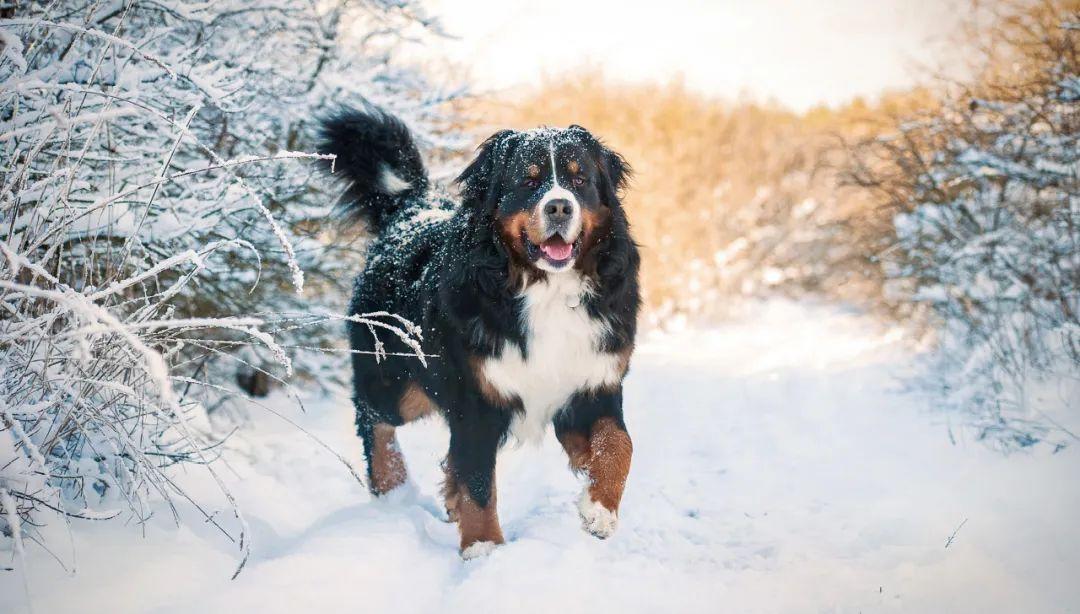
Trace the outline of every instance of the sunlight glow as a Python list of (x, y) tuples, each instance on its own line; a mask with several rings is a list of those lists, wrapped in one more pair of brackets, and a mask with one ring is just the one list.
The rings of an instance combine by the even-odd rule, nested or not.
[(785, 0), (740, 1), (670, 0), (661, 4), (613, 1), (578, 2), (566, 0), (484, 2), (480, 0), (435, 0), (429, 3), (430, 11), (456, 39), (441, 40), (421, 52), (428, 57), (448, 59), (462, 65), (478, 89), (505, 89), (534, 83), (546, 74), (552, 76), (586, 67), (599, 68), (614, 79), (639, 82), (681, 79), (693, 89), (728, 98), (748, 96), (758, 100), (774, 100), (800, 111), (819, 103), (838, 104), (858, 95), (871, 96), (885, 89), (905, 87), (915, 83), (913, 65), (930, 61), (935, 45), (954, 24), (958, 0), (831, 0), (827, 2), (804, 2)]

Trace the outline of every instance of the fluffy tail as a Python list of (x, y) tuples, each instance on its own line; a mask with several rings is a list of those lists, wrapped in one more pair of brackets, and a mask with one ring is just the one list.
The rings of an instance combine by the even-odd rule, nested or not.
[(319, 152), (336, 154), (336, 161), (325, 163), (325, 167), (350, 183), (342, 202), (341, 212), (347, 222), (366, 221), (373, 232), (378, 233), (383, 230), (394, 213), (403, 207), (408, 200), (425, 195), (429, 182), (421, 156), (408, 129), (402, 121), (372, 105), (366, 103), (362, 109), (344, 107), (321, 122)]

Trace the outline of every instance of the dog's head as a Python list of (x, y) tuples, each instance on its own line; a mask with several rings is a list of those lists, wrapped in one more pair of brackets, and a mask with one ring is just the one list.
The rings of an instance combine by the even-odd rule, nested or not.
[(496, 133), (483, 143), (476, 158), (456, 180), (462, 185), (465, 206), (478, 208), (515, 264), (550, 273), (572, 270), (604, 239), (613, 215), (620, 206), (619, 195), (629, 177), (629, 167), (621, 156), (606, 147), (583, 127), (572, 126), (566, 129), (543, 128), (524, 132), (507, 130)]

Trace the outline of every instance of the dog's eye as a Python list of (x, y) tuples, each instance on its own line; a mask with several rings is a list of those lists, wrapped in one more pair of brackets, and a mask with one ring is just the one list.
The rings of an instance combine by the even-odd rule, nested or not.
[(574, 176), (572, 179), (572, 183), (575, 187), (579, 187), (583, 185), (584, 185), (585, 181), (583, 177), (579, 176)]
[(523, 181), (522, 186), (529, 188), (536, 188), (539, 184), (539, 180), (530, 178)]

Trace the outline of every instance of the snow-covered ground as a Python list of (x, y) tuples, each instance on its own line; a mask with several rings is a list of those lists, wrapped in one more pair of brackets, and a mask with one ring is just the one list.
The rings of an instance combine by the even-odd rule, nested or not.
[[(651, 337), (640, 345), (627, 384), (625, 413), (636, 448), (617, 535), (602, 542), (581, 531), (573, 503), (580, 488), (552, 435), (542, 447), (507, 448), (499, 458), (499, 512), (508, 543), (488, 557), (465, 562), (458, 557), (456, 529), (446, 522), (436, 492), (447, 435), (436, 420), (400, 430), (413, 482), (385, 500), (373, 501), (330, 454), (284, 423), (255, 408), (250, 425), (232, 441), (224, 472), (248, 518), (254, 538), (251, 558), (237, 580), (229, 580), (237, 562), (236, 546), (205, 524), (175, 528), (164, 510), (143, 529), (118, 523), (75, 523), (73, 545), (60, 525), (46, 532), (59, 558), (77, 563), (72, 577), (43, 551), (33, 548), (27, 578), (34, 612), (244, 612), (359, 611), (580, 612), (1064, 612), (1080, 610), (1080, 446), (1002, 456), (960, 435), (951, 444), (948, 425), (916, 398), (899, 392), (898, 380), (914, 359), (897, 334), (853, 313), (775, 301), (722, 328)], [(346, 397), (309, 402), (303, 416), (281, 396), (270, 402), (359, 465), (361, 455)], [(19, 572), (0, 572), (0, 612), (20, 612), (27, 604)], [(220, 500), (198, 467), (182, 477), (196, 493)]]

